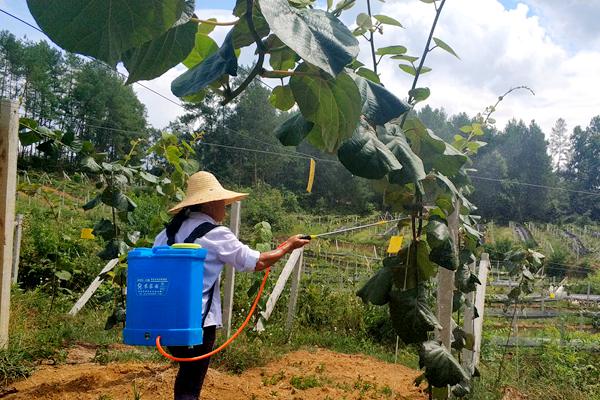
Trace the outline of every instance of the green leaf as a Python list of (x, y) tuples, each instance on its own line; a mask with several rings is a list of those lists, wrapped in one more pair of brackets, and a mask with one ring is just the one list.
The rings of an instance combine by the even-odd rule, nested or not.
[(378, 136), (392, 152), (403, 167), (401, 170), (397, 170), (390, 172), (389, 179), (391, 183), (402, 185), (408, 183), (417, 183), (425, 179), (426, 175), (422, 161), (412, 150), (402, 130), (396, 125), (387, 124), (386, 127), (379, 126), (377, 129)]
[(437, 272), (437, 266), (431, 262), (429, 256), (430, 252), (430, 248), (427, 242), (423, 241), (420, 241), (411, 243), (411, 256), (416, 256), (416, 264), (419, 270), (419, 280), (424, 281), (434, 277)]
[(412, 97), (416, 104), (417, 103), (426, 100), (430, 95), (430, 89), (428, 88), (417, 88), (410, 90), (408, 93), (410, 97)]
[(94, 225), (92, 233), (93, 235), (102, 237), (106, 241), (110, 240), (115, 238), (115, 228), (113, 224), (110, 220), (103, 218)]
[(279, 85), (273, 89), (269, 98), (269, 101), (274, 107), (283, 111), (286, 111), (290, 109), (294, 106), (295, 102), (294, 96), (290, 87), (291, 86), (285, 85), (286, 86)]
[(210, 37), (206, 34), (201, 31), (202, 24), (198, 27), (198, 31), (195, 36), (194, 47), (188, 55), (182, 62), (187, 68), (192, 68), (197, 65), (210, 56), (218, 51), (219, 47), (215, 41)]
[(390, 315), (394, 329), (398, 336), (402, 339), (405, 344), (418, 343), (427, 340), (429, 332), (435, 329), (442, 329), (435, 316), (428, 306), (425, 294), (426, 290), (423, 286), (409, 290), (403, 291), (396, 289), (392, 289), (389, 296), (389, 303)]
[(454, 251), (453, 240), (448, 227), (439, 217), (430, 217), (425, 230), (427, 237), (427, 241), (431, 247), (430, 260), (434, 262), (440, 266), (453, 271), (458, 267), (458, 258)]
[(296, 113), (289, 118), (276, 128), (274, 132), (276, 136), (284, 146), (297, 146), (303, 141), (312, 129), (314, 125), (312, 122), (306, 120), (300, 113)]
[(428, 67), (424, 66), (422, 66), (420, 70), (420, 74), (424, 74), (429, 72), (433, 70), (432, 69)]
[(343, 11), (351, 9), (355, 4), (357, 0), (340, 0), (336, 5), (336, 6), (333, 12), (338, 14)]
[(401, 23), (395, 19), (391, 17), (384, 15), (374, 15), (374, 18), (378, 21), (383, 24), (396, 26), (401, 27), (403, 27)]
[(158, 183), (158, 177), (154, 175), (144, 171), (139, 171), (139, 174), (141, 178), (150, 183)]
[(272, 31), (285, 44), (293, 50), (305, 61), (320, 68), (332, 76), (336, 76), (358, 55), (359, 45), (357, 40), (346, 26), (332, 14), (318, 9), (297, 9), (291, 6), (287, 0), (259, 0), (260, 8)]
[(439, 38), (433, 37), (433, 39), (436, 45), (449, 53), (453, 55), (457, 58), (460, 59), (460, 58), (457, 54), (449, 45)]
[(472, 292), (476, 290), (476, 285), (481, 284), (478, 278), (470, 269), (467, 264), (460, 264), (457, 269), (455, 273), (455, 287), (463, 293), (467, 293)]
[(88, 156), (83, 159), (81, 163), (82, 167), (89, 169), (92, 172), (99, 172), (101, 169), (101, 167), (92, 157)]
[(452, 331), (453, 340), (451, 344), (451, 347), (456, 350), (460, 351), (464, 349), (473, 351), (474, 341), (474, 335), (470, 333), (466, 333), (461, 327), (457, 326)]
[(103, 203), (120, 211), (134, 211), (137, 206), (131, 199), (124, 194), (118, 189), (111, 187), (107, 187), (101, 195), (101, 199)]
[(383, 125), (393, 119), (398, 117), (410, 109), (409, 105), (402, 101), (392, 93), (382, 86), (368, 79), (353, 74), (352, 76), (360, 93), (362, 104), (361, 113), (371, 122), (376, 125)]
[(184, 73), (174, 80), (171, 85), (171, 90), (176, 96), (181, 97), (194, 94), (205, 88), (225, 74), (236, 76), (237, 74), (238, 61), (234, 51), (232, 36), (231, 30), (226, 37), (222, 46), (218, 51), (202, 61), (202, 62)]
[[(254, 37), (250, 30), (246, 17), (246, 12), (240, 18), (238, 22), (233, 29), (233, 43), (235, 48), (237, 49), (248, 46), (255, 43)], [(270, 31), (269, 25), (262, 14), (257, 5), (257, 2), (254, 2), (252, 17), (253, 22), (256, 32), (260, 38), (266, 37)]]
[(393, 59), (408, 61), (409, 63), (413, 63), (419, 59), (419, 57), (417, 57), (406, 55), (396, 55), (391, 57)]
[(412, 65), (400, 64), (399, 63), (399, 68), (403, 71), (413, 76), (417, 75), (416, 74), (416, 69)]
[(89, 202), (83, 205), (82, 208), (86, 211), (94, 208), (102, 202), (100, 196), (97, 196), (89, 201)]
[(293, 76), (289, 83), (300, 110), (305, 119), (314, 123), (308, 138), (315, 147), (330, 152), (335, 152), (343, 140), (351, 136), (357, 125), (360, 117), (361, 109), (360, 93), (354, 80), (347, 73), (340, 73), (335, 79), (320, 73), (317, 69), (302, 63), (295, 71), (306, 74), (299, 76)]
[(28, 7), (37, 24), (51, 40), (67, 51), (91, 56), (103, 61), (114, 67), (125, 51), (139, 46), (160, 36), (168, 30), (178, 21), (186, 7), (185, 0), (166, 0), (162, 1), (140, 0), (114, 1), (94, 1), (64, 0), (48, 2), (47, 0), (27, 0)]
[(125, 242), (121, 240), (115, 239), (108, 242), (103, 250), (98, 253), (98, 257), (104, 260), (110, 260), (118, 257), (122, 255), (126, 254), (129, 248)]
[(395, 45), (395, 46), (382, 47), (382, 48), (377, 49), (376, 54), (379, 55), (402, 55), (407, 52), (407, 48), (403, 46), (399, 45)]
[(354, 175), (369, 179), (382, 179), (389, 171), (400, 170), (402, 166), (391, 151), (378, 138), (373, 128), (362, 118), (361, 122), (350, 139), (344, 142), (338, 151), (338, 157), (342, 164)]
[(425, 375), (430, 385), (437, 387), (445, 387), (448, 385), (455, 385), (460, 382), (469, 380), (469, 376), (459, 363), (444, 346), (434, 341), (427, 341), (421, 345), (419, 352), (419, 364), (420, 368), (425, 368)]
[(430, 130), (425, 127), (422, 122), (415, 118), (410, 118), (406, 120), (404, 127), (406, 135), (410, 142), (413, 150), (423, 160), (425, 167), (425, 171), (428, 172), (434, 169), (449, 177), (454, 177), (469, 160), (466, 156), (437, 136)]
[(288, 70), (293, 69), (298, 58), (297, 54), (283, 43), (276, 35), (270, 35), (267, 39), (267, 46), (269, 50), (269, 63), (274, 70)]
[(356, 69), (356, 74), (365, 78), (371, 81), (379, 84), (380, 83), (380, 79), (378, 75), (373, 71), (367, 68), (363, 67)]
[(392, 288), (392, 269), (384, 264), (382, 268), (378, 270), (356, 294), (362, 299), (364, 303), (370, 303), (376, 305), (383, 305), (388, 303), (389, 299), (389, 294)]
[(72, 275), (69, 271), (63, 270), (59, 271), (56, 271), (54, 275), (59, 279), (59, 280), (68, 281), (71, 279)]
[(126, 85), (140, 80), (150, 80), (160, 76), (167, 71), (178, 64), (188, 56), (194, 47), (197, 24), (190, 21), (194, 12), (194, 0), (186, 0), (186, 8), (180, 18), (174, 26), (159, 37), (145, 43), (139, 47), (133, 48), (126, 51), (122, 56), (122, 60), (129, 74)]
[(368, 14), (364, 13), (359, 13), (356, 18), (356, 24), (362, 29), (363, 29), (367, 30), (373, 26), (373, 24), (371, 18)]

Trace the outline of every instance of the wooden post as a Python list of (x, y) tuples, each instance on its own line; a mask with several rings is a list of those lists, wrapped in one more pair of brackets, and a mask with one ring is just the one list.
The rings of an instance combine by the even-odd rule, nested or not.
[(0, 350), (8, 347), (8, 338), (10, 303), (13, 245), (14, 226), (15, 214), (17, 164), (18, 149), (19, 103), (16, 101), (0, 100), (0, 265), (2, 269), (0, 276)]
[(20, 249), (22, 233), (23, 214), (17, 214), (15, 222), (15, 227), (13, 247), (12, 273), (12, 283), (17, 285), (18, 281), (18, 275), (20, 255)]
[(292, 278), (289, 301), (288, 306), (288, 310), (285, 328), (286, 332), (290, 332), (293, 326), (293, 322), (295, 317), (296, 312), (296, 308), (300, 284), (301, 277), (303, 270), (304, 257), (302, 252), (292, 272)]
[(92, 296), (102, 283), (103, 282), (102, 275), (110, 271), (118, 264), (119, 260), (120, 259), (116, 258), (109, 261), (92, 282), (81, 297), (77, 301), (72, 308), (68, 313), (68, 315), (74, 316), (82, 309)]
[(256, 326), (256, 330), (259, 332), (265, 331), (264, 322), (270, 318), (276, 304), (284, 289), (285, 285), (298, 261), (303, 253), (303, 248), (293, 250), (278, 279), (272, 292), (267, 301), (265, 311), (261, 312), (259, 320)]
[[(439, 268), (437, 280), (438, 281), (437, 298), (437, 318), (443, 329), (436, 331), (436, 336), (449, 351), (451, 350), (452, 322), (452, 309), (454, 289), (454, 278), (455, 272), (444, 268)], [(454, 251), (457, 256), (458, 250), (457, 246), (458, 242), (459, 211), (461, 206), (460, 201), (456, 200), (454, 206), (454, 212), (448, 218), (448, 226), (451, 234), (454, 239), (453, 241)]]
[[(483, 322), (484, 314), (485, 296), (488, 274), (490, 265), (489, 258), (489, 254), (483, 252), (479, 265), (478, 277), (481, 283), (476, 289), (474, 296), (475, 298), (473, 304), (478, 313), (478, 318), (472, 320), (473, 314), (473, 310), (467, 309), (471, 313), (465, 312), (464, 323), (464, 328), (465, 332), (474, 334), (474, 342), (473, 351), (463, 349), (463, 365), (472, 372), (479, 362), (482, 337)], [(469, 313), (471, 321), (466, 320)]]
[[(235, 271), (232, 266), (226, 264), (225, 269), (224, 296), (223, 299), (223, 324), (225, 328), (225, 333), (228, 338), (231, 334), (233, 300), (235, 281)], [(230, 228), (234, 235), (239, 236), (241, 211), (241, 202), (238, 201), (232, 204), (230, 215)]]

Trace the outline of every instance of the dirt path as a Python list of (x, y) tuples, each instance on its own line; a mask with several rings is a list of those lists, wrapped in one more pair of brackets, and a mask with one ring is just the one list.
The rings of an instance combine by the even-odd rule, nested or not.
[[(364, 355), (349, 355), (318, 349), (312, 351), (302, 350), (291, 353), (263, 367), (251, 369), (238, 376), (211, 369), (208, 374), (203, 393), (203, 400), (284, 399), (330, 399), (427, 399), (422, 389), (414, 386), (413, 381), (419, 372), (397, 364), (389, 364)], [(55, 366), (43, 366), (29, 379), (13, 384), (17, 392), (3, 398), (9, 400), (123, 400), (134, 399), (133, 389), (134, 383), (143, 400), (171, 399), (171, 392), (176, 371), (175, 367), (161, 364), (124, 363), (118, 364), (100, 365), (88, 362)]]

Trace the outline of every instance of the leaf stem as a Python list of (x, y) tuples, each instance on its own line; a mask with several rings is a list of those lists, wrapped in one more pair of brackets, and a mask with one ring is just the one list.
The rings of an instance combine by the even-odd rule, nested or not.
[(226, 93), (225, 99), (221, 101), (221, 105), (224, 106), (241, 94), (257, 75), (263, 71), (263, 64), (264, 62), (266, 49), (262, 41), (255, 28), (253, 20), (253, 6), (254, 0), (246, 0), (247, 10), (245, 17), (250, 31), (253, 37), (257, 47), (258, 59), (256, 63), (244, 81), (233, 91)]
[(220, 22), (212, 20), (206, 20), (195, 18), (191, 18), (190, 21), (192, 22), (199, 23), (216, 26), (232, 26), (237, 24), (240, 20), (238, 19), (234, 21), (222, 22)]
[[(433, 37), (434, 32), (442, 10), (446, 0), (442, 0), (438, 8), (436, 5), (436, 14), (430, 31), (429, 36), (425, 45), (423, 53), (416, 71), (412, 86), (411, 91), (415, 89), (418, 80), (427, 55), (430, 51), (429, 47)], [(403, 127), (404, 124), (408, 115), (407, 111), (403, 116), (400, 126)], [(414, 98), (409, 95), (408, 103), (410, 104)], [(436, 4), (434, 1), (434, 6)]]

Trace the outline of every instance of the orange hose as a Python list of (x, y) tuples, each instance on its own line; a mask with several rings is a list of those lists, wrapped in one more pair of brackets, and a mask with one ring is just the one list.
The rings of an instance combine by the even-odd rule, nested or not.
[(188, 358), (183, 358), (175, 357), (167, 353), (161, 345), (160, 342), (160, 336), (157, 336), (155, 343), (160, 354), (171, 360), (179, 362), (193, 362), (208, 358), (226, 348), (243, 330), (249, 322), (253, 314), (264, 289), (270, 271), (270, 267), (265, 269), (265, 273), (258, 292), (248, 315), (243, 323), (240, 327), (229, 339), (216, 349), (208, 353), (196, 357)]

